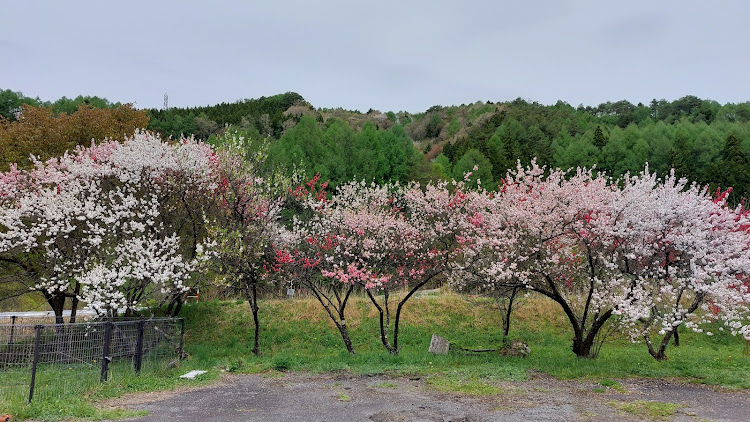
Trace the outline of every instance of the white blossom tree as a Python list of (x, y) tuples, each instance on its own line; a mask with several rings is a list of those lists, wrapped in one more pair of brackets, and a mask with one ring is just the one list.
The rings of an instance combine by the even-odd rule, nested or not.
[[(677, 179), (673, 173), (662, 180), (647, 169), (639, 175), (625, 177), (622, 193), (631, 205), (614, 230), (628, 233), (628, 242), (622, 245), (630, 261), (635, 283), (633, 298), (621, 304), (616, 313), (623, 315), (633, 339), (643, 339), (651, 355), (658, 360), (666, 360), (666, 349), (671, 339), (677, 336), (677, 328), (683, 325), (697, 332), (704, 332), (704, 323), (720, 321), (728, 327), (734, 335), (748, 329), (744, 326), (750, 294), (746, 281), (750, 272), (750, 235), (747, 230), (750, 220), (741, 208), (729, 208), (726, 203), (728, 191), (713, 197), (706, 188), (695, 185), (687, 186), (685, 179)], [(653, 340), (655, 336), (662, 337), (655, 345)]]
[(533, 162), (527, 169), (519, 165), (515, 171), (509, 172), (487, 212), (482, 215), (482, 223), (477, 226), (478, 234), (472, 237), (472, 245), (465, 249), (464, 258), (474, 269), (474, 273), (485, 278), (488, 288), (503, 288), (521, 287), (548, 297), (559, 305), (569, 321), (573, 332), (573, 351), (579, 357), (595, 357), (597, 351), (594, 345), (605, 324), (611, 317), (618, 304), (631, 295), (632, 283), (620, 258), (619, 246), (623, 239), (610, 228), (627, 205), (617, 201), (617, 189), (606, 177), (594, 175), (590, 170), (579, 169), (574, 172), (556, 170), (548, 171)]
[(132, 314), (150, 291), (161, 291), (165, 296), (183, 293), (199, 254), (185, 254), (176, 221), (163, 217), (175, 208), (163, 198), (182, 188), (193, 193), (212, 190), (209, 163), (213, 154), (210, 147), (188, 138), (172, 145), (146, 132), (138, 132), (124, 142), (107, 141), (87, 148), (78, 147), (73, 153), (43, 162), (35, 161), (35, 168), (29, 171), (12, 170), (0, 177), (0, 260), (17, 269), (30, 289), (43, 293), (60, 323), (66, 299), (72, 299), (73, 321), (78, 300), (82, 300), (99, 313), (112, 315), (119, 309)]

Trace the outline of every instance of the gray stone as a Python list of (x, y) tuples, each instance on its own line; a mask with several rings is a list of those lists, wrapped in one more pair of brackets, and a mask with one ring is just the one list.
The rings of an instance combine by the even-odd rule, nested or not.
[(429, 352), (435, 354), (448, 354), (450, 346), (450, 342), (446, 339), (438, 335), (433, 333), (432, 336), (430, 345)]
[(513, 340), (510, 345), (507, 345), (500, 349), (499, 353), (504, 356), (526, 357), (530, 353), (530, 349), (527, 343), (523, 342), (519, 340)]

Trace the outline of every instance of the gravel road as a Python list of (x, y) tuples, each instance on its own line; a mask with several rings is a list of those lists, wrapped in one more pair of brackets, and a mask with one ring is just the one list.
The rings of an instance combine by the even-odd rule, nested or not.
[(261, 421), (265, 422), (302, 421), (430, 422), (521, 421), (626, 421), (649, 420), (647, 416), (630, 413), (617, 409), (624, 403), (636, 401), (659, 401), (679, 404), (676, 413), (664, 420), (681, 421), (750, 421), (750, 391), (725, 391), (675, 380), (632, 379), (620, 381), (621, 389), (604, 388), (596, 381), (562, 381), (540, 374), (533, 375), (530, 380), (522, 382), (498, 382), (503, 393), (480, 397), (437, 392), (431, 388), (424, 377), (410, 377), (294, 374), (276, 377), (261, 374), (227, 376), (217, 384), (206, 388), (184, 391), (137, 394), (109, 401), (102, 405), (148, 410), (150, 415), (132, 421)]

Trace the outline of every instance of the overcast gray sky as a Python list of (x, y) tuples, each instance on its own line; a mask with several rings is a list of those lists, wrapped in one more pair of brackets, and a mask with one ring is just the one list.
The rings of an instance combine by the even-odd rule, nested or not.
[(199, 106), (296, 91), (317, 107), (422, 111), (435, 104), (445, 105), (522, 98), (547, 104), (562, 100), (574, 105), (591, 105), (623, 99), (646, 103), (654, 98), (673, 100), (689, 94), (725, 103), (750, 101), (750, 3), (746, 1), (640, 0), (408, 1), (283, 1), (183, 1), (179, 0), (69, 1), (0, 0), (0, 87), (51, 101), (62, 96), (95, 95), (122, 102), (135, 102), (138, 108), (162, 107), (164, 93), (168, 93), (170, 106)]

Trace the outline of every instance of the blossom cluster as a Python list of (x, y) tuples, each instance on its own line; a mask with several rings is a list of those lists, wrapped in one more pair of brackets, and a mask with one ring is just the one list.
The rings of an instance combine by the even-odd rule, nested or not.
[(298, 274), (300, 268), (315, 266), (318, 275), (347, 284), (355, 284), (367, 289), (388, 289), (420, 281), (447, 268), (449, 257), (456, 249), (455, 238), (462, 230), (456, 207), (463, 205), (465, 196), (461, 192), (451, 193), (445, 184), (429, 185), (423, 190), (416, 182), (407, 185), (391, 184), (378, 185), (362, 182), (353, 182), (343, 185), (329, 198), (316, 187), (317, 179), (312, 179), (308, 184), (293, 191), (309, 212), (302, 217), (296, 217), (290, 232), (291, 243), (278, 246), (290, 251), (282, 256), (295, 257), (282, 263), (298, 267), (284, 270), (277, 257), (275, 268), (288, 274)]
[(478, 276), (486, 289), (519, 285), (547, 296), (561, 304), (577, 332), (584, 333), (613, 314), (632, 338), (650, 340), (650, 334), (666, 335), (682, 324), (699, 332), (704, 323), (719, 320), (734, 334), (746, 333), (750, 292), (746, 281), (750, 272), (750, 238), (747, 211), (726, 205), (726, 194), (714, 196), (705, 188), (688, 184), (673, 174), (661, 179), (648, 170), (616, 180), (586, 169), (548, 170), (533, 163), (508, 173), (497, 193), (484, 198), (486, 209), (474, 218), (476, 228), (462, 236), (462, 259), (455, 264), (462, 277)]
[(135, 309), (149, 289), (167, 294), (184, 292), (187, 288), (184, 284), (203, 254), (185, 254), (174, 222), (169, 220), (172, 204), (167, 198), (179, 191), (186, 197), (189, 193), (208, 192), (215, 188), (212, 175), (213, 152), (209, 146), (191, 139), (168, 143), (147, 132), (138, 132), (123, 142), (108, 140), (44, 162), (33, 159), (34, 169), (20, 171), (14, 168), (0, 176), (0, 254), (27, 269), (35, 282), (30, 288), (42, 292), (47, 298), (76, 296), (102, 315)]

